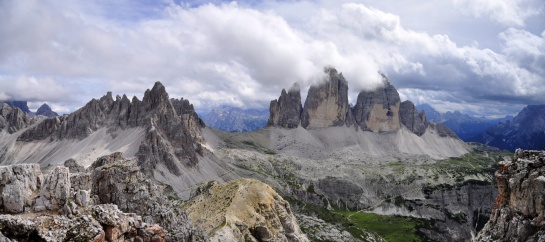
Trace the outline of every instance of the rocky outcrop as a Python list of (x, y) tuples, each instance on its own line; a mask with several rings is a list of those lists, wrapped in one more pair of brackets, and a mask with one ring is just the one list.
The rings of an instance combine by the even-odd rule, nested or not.
[(301, 122), (301, 115), (303, 108), (302, 109), (301, 98), (299, 83), (295, 83), (289, 90), (287, 93), (283, 88), (279, 99), (271, 101), (270, 106), (270, 116), (266, 126), (282, 127), (285, 128), (295, 128), (299, 126)]
[(400, 128), (400, 119), (399, 115), (400, 105), (400, 99), (397, 90), (388, 82), (387, 78), (383, 74), (383, 85), (372, 91), (361, 91), (358, 96), (356, 104), (353, 109), (355, 121), (361, 129), (375, 132), (392, 131)]
[(50, 118), (58, 116), (60, 116), (55, 112), (45, 103), (37, 109), (36, 114), (36, 115), (40, 115), (45, 116)]
[(43, 182), (43, 176), (40, 170), (40, 166), (37, 164), (17, 164), (19, 165), (5, 166), (0, 166), (0, 174), (1, 178), (0, 183), (0, 212), (13, 214), (27, 211), (31, 211), (34, 207), (35, 201), (39, 194), (41, 185)]
[(124, 212), (135, 213), (142, 216), (144, 222), (151, 223), (158, 223), (169, 231), (170, 238), (176, 241), (180, 241), (193, 235), (193, 231), (187, 220), (187, 215), (173, 204), (168, 198), (176, 196), (169, 187), (162, 186), (146, 178), (134, 161), (124, 159), (120, 153), (115, 153), (111, 155), (99, 158), (91, 167), (92, 171), (92, 175), (91, 179), (92, 183), (91, 195), (96, 197), (97, 203), (102, 204), (110, 203), (115, 204)]
[(0, 132), (4, 130), (11, 134), (23, 129), (27, 127), (35, 122), (35, 120), (31, 118), (28, 114), (24, 112), (20, 109), (16, 107), (11, 107), (7, 104), (3, 104), (0, 108)]
[[(93, 165), (91, 174), (82, 171), (71, 175), (68, 167), (56, 167), (43, 177), (38, 164), (25, 164), (9, 166), (0, 166), (0, 174), (2, 178), (0, 185), (0, 213), (9, 213), (15, 215), (0, 215), (0, 233), (11, 239), (24, 240), (67, 241), (117, 241), (122, 240), (139, 241), (137, 237), (145, 241), (186, 241), (197, 238), (197, 234), (191, 226), (186, 215), (178, 206), (179, 201), (168, 186), (157, 184), (144, 176), (134, 161), (123, 159), (121, 152), (99, 158)], [(70, 159), (67, 163), (73, 163)]]
[(327, 76), (322, 83), (310, 87), (304, 106), (301, 118), (301, 124), (304, 128), (308, 129), (325, 128), (335, 126), (340, 126), (345, 125), (350, 126), (354, 122), (348, 101), (348, 86), (347, 82), (341, 73), (338, 73), (336, 69), (329, 67), (324, 69)]
[(69, 172), (72, 173), (84, 172), (85, 170), (85, 168), (77, 163), (72, 157), (64, 162), (64, 166), (68, 168), (69, 168)]
[(428, 127), (430, 127), (441, 137), (450, 137), (458, 139), (458, 136), (450, 129), (441, 123), (433, 124), (435, 123), (428, 123)]
[(292, 212), (289, 204), (269, 186), (259, 181), (251, 179), (239, 179), (222, 184), (212, 182), (204, 185), (198, 190), (194, 198), (185, 204), (184, 208), (188, 210), (189, 217), (194, 224), (204, 230), (210, 237), (212, 241), (310, 241), (301, 231)]
[(70, 188), (71, 187), (70, 182), (69, 169), (66, 167), (55, 167), (46, 177), (40, 189), (40, 197), (36, 201), (35, 211), (38, 212), (45, 210), (49, 210), (54, 211), (58, 210), (62, 208), (68, 203)]
[(77, 215), (72, 215), (68, 217), (55, 214), (39, 214), (35, 216), (23, 215), (0, 215), (0, 231), (6, 240), (1, 240), (3, 236), (0, 236), (1, 241), (49, 241), (53, 242), (60, 241), (90, 241), (99, 242), (130, 241), (154, 241), (161, 242), (166, 240), (166, 231), (157, 225), (147, 225), (137, 214), (129, 214), (121, 212), (115, 205), (109, 204), (103, 204), (78, 209)]
[(419, 114), (415, 106), (412, 102), (407, 100), (408, 101), (401, 102), (400, 106), (399, 115), (401, 123), (411, 131), (416, 134), (420, 136), (424, 134), (428, 125), (424, 110)]
[(545, 156), (545, 151), (523, 151), (519, 149), (516, 153), (514, 162), (500, 162), (500, 166), (495, 175), (499, 192), (495, 202), (493, 211), (489, 221), (478, 235), (474, 241), (545, 241), (545, 192), (545, 168), (544, 164)]
[(22, 133), (17, 140), (27, 142), (39, 140), (83, 139), (99, 129), (107, 129), (111, 134), (120, 129), (141, 128), (146, 130), (145, 139), (140, 145), (137, 155), (139, 165), (150, 174), (158, 164), (163, 164), (172, 174), (181, 175), (180, 170), (182, 166), (192, 167), (198, 163), (198, 155), (203, 151), (199, 142), (203, 142), (201, 129), (204, 125), (195, 112), (191, 104), (185, 100), (175, 100), (173, 105), (166, 92), (165, 87), (158, 81), (152, 89), (146, 91), (142, 101), (134, 97), (130, 102), (126, 95), (118, 96), (114, 100), (111, 92), (99, 99), (93, 99), (82, 108), (69, 115), (47, 119)]

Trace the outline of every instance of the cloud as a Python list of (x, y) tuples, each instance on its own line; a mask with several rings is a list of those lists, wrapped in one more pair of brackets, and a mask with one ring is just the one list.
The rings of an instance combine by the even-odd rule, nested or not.
[[(543, 91), (544, 52), (543, 38), (519, 27), (510, 28), (493, 37), (503, 43), (498, 50), (458, 44), (446, 34), (431, 34), (406, 28), (400, 16), (367, 4), (338, 1), (299, 2), (268, 1), (249, 4), (227, 3), (176, 4), (172, 2), (150, 3), (146, 1), (111, 3), (107, 1), (79, 2), (59, 0), (54, 2), (9, 0), (0, 2), (0, 36), (12, 36), (0, 40), (0, 97), (24, 98), (37, 102), (48, 101), (54, 107), (73, 110), (92, 98), (100, 97), (107, 91), (141, 98), (144, 90), (151, 87), (155, 81), (162, 81), (171, 97), (189, 99), (199, 110), (222, 104), (227, 104), (244, 107), (267, 107), (270, 100), (277, 98), (281, 89), (290, 87), (294, 81), (300, 82), (303, 90), (321, 78), (323, 66), (333, 65), (348, 79), (351, 101), (361, 89), (370, 89), (380, 84), (380, 72), (386, 73), (404, 96), (437, 103), (443, 102), (443, 106), (464, 110), (476, 110), (475, 106), (484, 103), (494, 105), (499, 99), (516, 106), (526, 103), (545, 102), (542, 96)], [(477, 3), (491, 5), (478, 13), (492, 18), (504, 10), (487, 1), (468, 2), (460, 0), (454, 4), (471, 14)], [(520, 26), (533, 12), (526, 14), (524, 1), (516, 1), (516, 8), (509, 18), (499, 20), (514, 26)], [(433, 9), (429, 3), (424, 9)]]
[(465, 13), (477, 17), (483, 16), (488, 17), (494, 21), (507, 26), (513, 26), (520, 27), (525, 25), (525, 20), (532, 16), (538, 15), (540, 12), (539, 8), (543, 8), (543, 3), (539, 4), (539, 1), (527, 0), (452, 0), (455, 6), (459, 8)]

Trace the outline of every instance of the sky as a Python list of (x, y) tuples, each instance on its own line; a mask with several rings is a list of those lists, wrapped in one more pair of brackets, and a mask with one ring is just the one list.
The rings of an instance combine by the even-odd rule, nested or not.
[(303, 98), (309, 86), (323, 78), (323, 67), (333, 66), (347, 78), (349, 86), (349, 101), (355, 104), (358, 92), (375, 88), (381, 83), (380, 73), (384, 73), (399, 92), (402, 99), (418, 104), (428, 103), (441, 112), (457, 110), (475, 116), (498, 117), (515, 114), (528, 104), (545, 104), (545, 3), (541, 0), (352, 0), (324, 0), (306, 1), (284, 0), (241, 1), (105, 0), (74, 1), (70, 0), (0, 0), (0, 100), (27, 100), (31, 109), (36, 109), (45, 101), (58, 113), (71, 113), (93, 98), (100, 98), (110, 90), (115, 95), (136, 96), (141, 99), (145, 90), (151, 88), (156, 81), (161, 81), (172, 98), (187, 98), (200, 113), (219, 105), (228, 105), (246, 108), (267, 108), (271, 100), (278, 98), (282, 88), (289, 88), (295, 81), (301, 84)]

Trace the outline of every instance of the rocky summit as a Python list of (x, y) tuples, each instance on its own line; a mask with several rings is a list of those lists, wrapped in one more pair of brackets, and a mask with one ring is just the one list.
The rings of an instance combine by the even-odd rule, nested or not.
[(37, 109), (36, 114), (36, 115), (40, 115), (45, 116), (50, 118), (53, 117), (59, 116), (58, 114), (51, 109), (51, 107), (45, 103)]
[(301, 124), (303, 127), (308, 129), (323, 128), (335, 126), (351, 125), (353, 122), (348, 101), (348, 84), (341, 72), (339, 74), (336, 69), (327, 67), (323, 70), (327, 75), (323, 82), (310, 87), (304, 106), (301, 118)]
[(329, 67), (324, 69), (326, 76), (320, 83), (311, 86), (303, 107), (301, 105), (300, 87), (297, 83), (287, 92), (283, 89), (279, 98), (270, 102), (270, 118), (266, 125), (270, 127), (295, 128), (300, 126), (306, 129), (315, 129), (344, 126), (353, 126), (364, 131), (379, 132), (390, 132), (399, 130), (403, 126), (418, 136), (422, 136), (428, 128), (432, 129), (443, 137), (449, 137), (458, 138), (456, 134), (443, 125), (428, 122), (425, 112), (418, 113), (414, 104), (410, 101), (401, 102), (399, 95), (394, 86), (390, 84), (386, 76), (382, 75), (382, 85), (372, 90), (365, 90), (360, 92), (355, 106), (351, 108), (348, 102), (348, 81), (335, 68)]

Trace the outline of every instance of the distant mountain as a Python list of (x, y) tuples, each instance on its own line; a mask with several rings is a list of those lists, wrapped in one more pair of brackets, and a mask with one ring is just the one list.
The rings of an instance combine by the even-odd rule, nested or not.
[(477, 135), (483, 132), (489, 128), (501, 122), (509, 121), (514, 117), (510, 116), (506, 116), (505, 118), (493, 119), (488, 119), (484, 117), (473, 117), (466, 114), (461, 113), (460, 111), (441, 113), (437, 111), (427, 104), (422, 104), (417, 106), (418, 111), (424, 111), (428, 120), (437, 123), (442, 123), (453, 131), (464, 141), (468, 141)]
[(16, 107), (20, 109), (25, 113), (31, 113), (27, 104), (27, 101), (0, 101), (0, 103), (4, 103), (11, 107)]
[(482, 143), (502, 149), (513, 151), (517, 148), (530, 149), (545, 149), (545, 105), (529, 105), (522, 110), (511, 122), (501, 122), (469, 140)]
[(209, 126), (221, 130), (231, 132), (246, 132), (256, 130), (264, 127), (266, 124), (269, 117), (269, 109), (242, 109), (237, 107), (225, 106), (221, 106), (211, 110), (211, 111), (202, 116), (204, 123)]
[(59, 116), (56, 112), (52, 111), (52, 110), (45, 102), (43, 105), (39, 107), (36, 113), (36, 115), (40, 115), (48, 117), (54, 117)]

